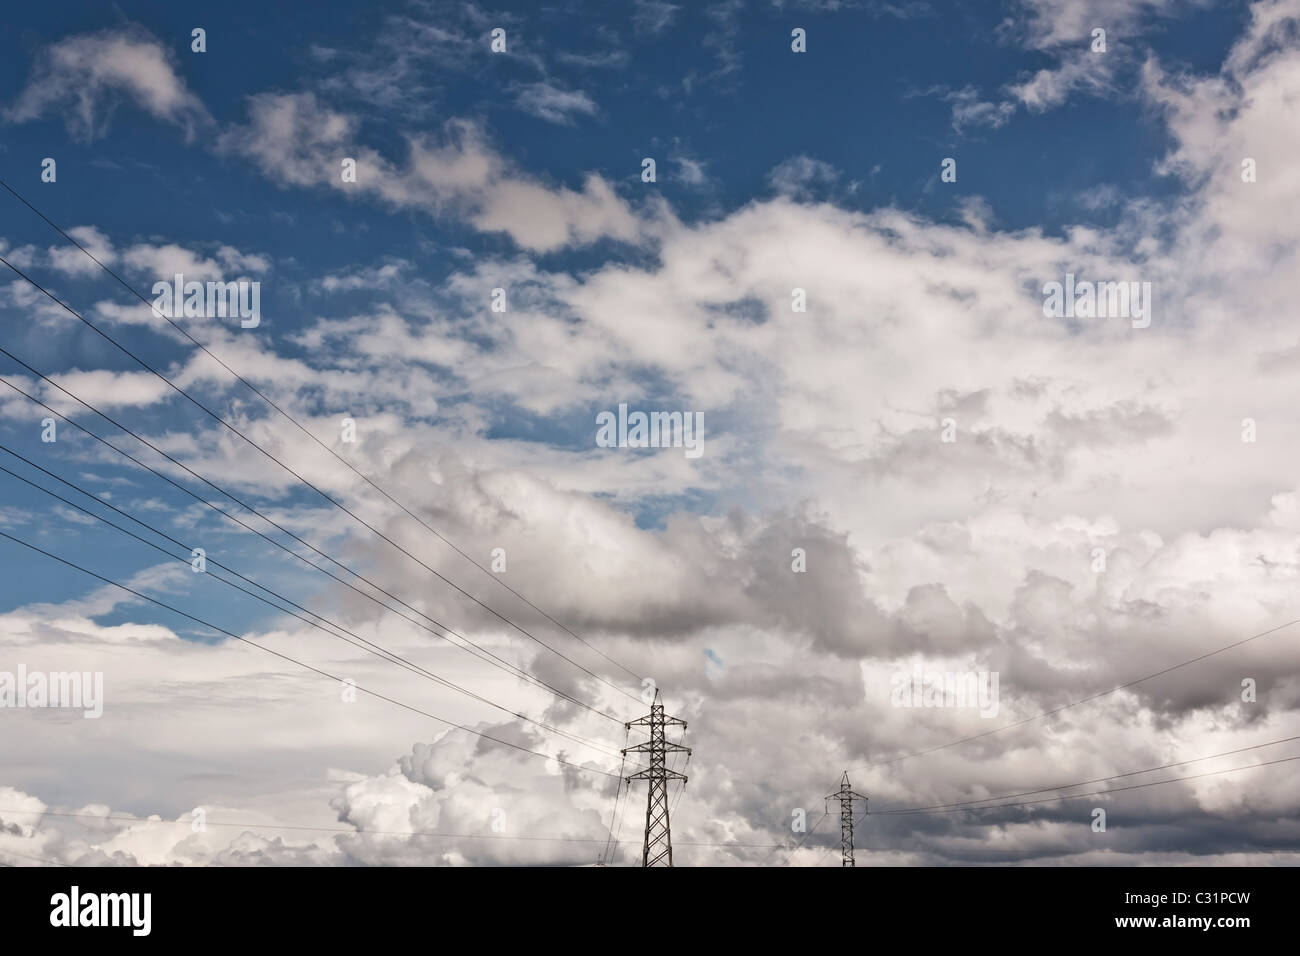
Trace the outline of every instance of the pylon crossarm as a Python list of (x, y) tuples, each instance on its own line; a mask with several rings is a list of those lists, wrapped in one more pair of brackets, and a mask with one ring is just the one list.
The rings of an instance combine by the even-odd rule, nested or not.
[(630, 781), (635, 780), (657, 780), (661, 779), (667, 781), (679, 780), (685, 782), (689, 779), (687, 776), (678, 772), (665, 769), (661, 770), (647, 770), (636, 773), (625, 778)]

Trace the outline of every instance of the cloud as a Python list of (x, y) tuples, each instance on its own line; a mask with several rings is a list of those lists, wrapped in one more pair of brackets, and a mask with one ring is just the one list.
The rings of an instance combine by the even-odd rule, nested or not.
[(334, 71), (320, 80), (320, 89), (333, 100), (359, 101), (377, 109), (398, 111), (407, 116), (422, 116), (437, 109), (443, 92), (436, 78), (450, 71), (466, 71), (473, 67), (478, 40), (470, 11), (461, 4), (443, 4), (436, 8), (424, 8), (427, 17), (398, 14), (387, 14), (381, 21), (373, 49), (358, 50), (315, 47), (312, 52), (318, 62)]
[(1118, 187), (1110, 183), (1102, 183), (1077, 193), (1073, 199), (1083, 208), (1093, 212), (1113, 207), (1121, 203), (1124, 198)]
[(229, 246), (220, 246), (215, 253), (215, 258), (210, 259), (195, 251), (175, 243), (152, 244), (138, 243), (120, 251), (121, 261), (130, 268), (159, 280), (168, 281), (176, 274), (183, 274), (187, 280), (200, 281), (221, 279), (227, 274), (258, 274), (270, 268), (269, 260), (265, 256), (243, 253)]
[(405, 260), (399, 260), (368, 268), (355, 268), (336, 274), (327, 275), (318, 280), (315, 286), (321, 291), (327, 293), (353, 291), (361, 289), (377, 290), (391, 288), (396, 281), (413, 268), (413, 264)]
[[(323, 106), (313, 93), (261, 93), (249, 98), (249, 123), (224, 129), (216, 138), (221, 149), (248, 157), (271, 178), (288, 185), (345, 187), (339, 168), (345, 156), (357, 160), (360, 174), (351, 192), (373, 196), (397, 208), (414, 207), (436, 215), (451, 210), (482, 230), (505, 232), (526, 248), (542, 251), (609, 238), (635, 242), (640, 237), (636, 216), (598, 173), (588, 174), (579, 190), (550, 187), (511, 171), (510, 164), (490, 149), (480, 128), (466, 121), (449, 121), (440, 140), (425, 136), (410, 137), (405, 168), (357, 142), (359, 122), (357, 116)], [(166, 50), (146, 32), (133, 29), (67, 37), (43, 51), (27, 87), (5, 115), (12, 122), (31, 121), (57, 105), (74, 99), (76, 108), (67, 121), (77, 134), (90, 140), (105, 135), (114, 104), (125, 96), (156, 118), (184, 127), (188, 136), (212, 122), (204, 106), (186, 87)], [(596, 104), (585, 91), (564, 89), (548, 79), (517, 87), (517, 106), (549, 122), (570, 126), (577, 116), (597, 114)], [(64, 250), (56, 252), (56, 267), (84, 272), (94, 266)], [(264, 272), (265, 260), (249, 260), (227, 268)], [(410, 35), (391, 22), (383, 36)], [(387, 95), (372, 89), (366, 95), (373, 101)]]
[(673, 157), (673, 161), (678, 167), (676, 179), (684, 184), (695, 187), (706, 185), (710, 179), (705, 171), (706, 162), (686, 157)]
[[(1112, 88), (1115, 65), (1111, 58), (1119, 58), (1119, 53), (1096, 54), (1085, 48), (1063, 57), (1063, 63), (1056, 67), (1039, 70), (1026, 80), (1008, 85), (1008, 91), (1013, 98), (1033, 112), (1042, 112), (1059, 106), (1075, 93), (1084, 90), (1094, 95), (1103, 95)], [(997, 107), (997, 116), (1010, 118), (1006, 112), (1009, 104), (1003, 103)], [(955, 121), (960, 102), (954, 109)]]
[(778, 193), (798, 199), (805, 199), (810, 197), (816, 189), (832, 186), (839, 178), (839, 172), (830, 164), (805, 155), (799, 155), (785, 160), (769, 172), (767, 178), (768, 184)]
[[(89, 403), (105, 409), (123, 406), (154, 404), (169, 396), (171, 391), (165, 383), (149, 372), (113, 372), (106, 370), (79, 371), (74, 369), (54, 376), (55, 381)], [(43, 401), (67, 415), (80, 410), (81, 406), (69, 399), (56, 389), (46, 386)]]
[[(953, 129), (960, 134), (973, 127), (985, 126), (996, 129), (1006, 125), (1020, 107), (1039, 113), (1060, 107), (1077, 93), (1111, 97), (1127, 87), (1121, 78), (1134, 72), (1139, 59), (1135, 43), (1151, 20), (1197, 6), (1189, 0), (1085, 0), (1021, 0), (1015, 11), (998, 26), (1003, 41), (1052, 57), (1056, 62), (1003, 85), (1003, 99), (986, 99), (973, 84), (954, 91), (933, 90), (952, 103)], [(1105, 51), (1093, 51), (1093, 30), (1105, 30)]]
[(942, 98), (946, 101), (952, 103), (952, 119), (954, 131), (961, 133), (971, 126), (987, 126), (995, 129), (1004, 126), (1011, 118), (1015, 111), (1015, 104), (1008, 102), (998, 103), (981, 99), (977, 90), (971, 85), (962, 89), (950, 92)]
[[(81, 250), (66, 244), (49, 247), (47, 254), (50, 266), (65, 275), (82, 277), (97, 275), (100, 271), (101, 267)], [(93, 226), (77, 226), (66, 231), (102, 263), (111, 266), (116, 259), (117, 253), (107, 235)]]
[[(395, 165), (372, 149), (356, 143), (357, 118), (323, 107), (312, 94), (258, 94), (250, 100), (250, 124), (229, 131), (222, 137), (222, 148), (249, 157), (268, 177), (293, 186), (324, 186), (377, 199), (395, 208), (416, 208), (432, 214), (451, 212), (462, 217), (481, 231), (506, 233), (523, 248), (544, 252), (572, 244), (588, 244), (604, 237), (636, 242), (641, 232), (636, 215), (599, 174), (588, 174), (581, 189), (551, 188), (513, 171), (507, 162), (490, 148), (479, 126), (461, 121), (448, 123), (440, 140), (424, 137), (410, 138), (406, 166)], [(344, 157), (357, 161), (356, 183), (344, 183), (341, 172)]]
[(182, 127), (188, 138), (211, 120), (206, 109), (177, 73), (174, 58), (155, 38), (138, 28), (69, 36), (42, 51), (25, 88), (4, 114), (9, 122), (24, 122), (36, 119), (53, 109), (61, 109), (70, 132), (82, 139), (91, 140), (106, 136), (114, 107), (126, 98), (155, 118)]
[(521, 86), (516, 97), (516, 105), (523, 111), (540, 119), (560, 125), (572, 125), (578, 115), (592, 116), (596, 114), (597, 108), (595, 101), (583, 91), (565, 90), (548, 81), (544, 81)]
[(1108, 38), (1132, 33), (1142, 22), (1160, 16), (1168, 16), (1180, 10), (1194, 9), (1196, 0), (1080, 0), (1020, 0), (1020, 16), (1010, 18), (1004, 29), (1019, 31), (1028, 47), (1043, 50), (1075, 45), (1086, 48), (1094, 28), (1106, 29)]
[(658, 34), (672, 24), (680, 7), (678, 5), (657, 0), (635, 0), (635, 11), (633, 15), (633, 21), (637, 29), (653, 35)]

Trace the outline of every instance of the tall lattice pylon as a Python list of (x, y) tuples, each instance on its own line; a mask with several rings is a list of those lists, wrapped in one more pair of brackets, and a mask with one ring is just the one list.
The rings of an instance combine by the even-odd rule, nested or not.
[(845, 771), (842, 780), (840, 790), (826, 796), (828, 815), (829, 811), (829, 801), (833, 798), (838, 798), (840, 805), (842, 867), (854, 867), (854, 826), (853, 803), (855, 799), (860, 799), (865, 805), (868, 798), (853, 791), (850, 786), (847, 771)]
[(689, 759), (690, 749), (679, 744), (667, 743), (666, 728), (670, 726), (679, 727), (685, 732), (687, 725), (685, 721), (665, 716), (657, 691), (649, 715), (626, 724), (626, 728), (639, 727), (648, 728), (649, 739), (641, 744), (624, 749), (622, 754), (637, 753), (649, 753), (649, 764), (644, 769), (626, 778), (630, 786), (632, 780), (645, 779), (649, 784), (643, 854), (643, 867), (673, 866), (668, 797), (668, 784), (670, 780), (680, 780), (684, 787), (688, 778), (684, 775), (668, 769), (666, 763), (668, 753), (685, 753)]

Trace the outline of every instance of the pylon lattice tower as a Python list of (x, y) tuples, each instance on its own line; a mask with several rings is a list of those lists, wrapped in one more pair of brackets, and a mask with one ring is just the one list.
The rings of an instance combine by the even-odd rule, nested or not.
[(673, 866), (668, 797), (668, 784), (670, 780), (680, 780), (684, 788), (688, 776), (666, 768), (667, 756), (671, 753), (685, 753), (689, 759), (691, 749), (666, 741), (667, 727), (680, 727), (684, 733), (687, 726), (686, 721), (666, 716), (657, 691), (649, 715), (626, 724), (626, 728), (641, 727), (648, 728), (649, 740), (621, 751), (625, 757), (629, 753), (649, 753), (649, 763), (646, 768), (626, 778), (629, 786), (633, 780), (646, 780), (648, 784), (647, 810), (643, 851), (643, 867)]
[(847, 771), (844, 771), (840, 789), (825, 798), (828, 804), (832, 798), (838, 798), (840, 805), (842, 867), (855, 867), (854, 852), (854, 828), (853, 801), (859, 798), (865, 805), (868, 798), (853, 791), (850, 786)]

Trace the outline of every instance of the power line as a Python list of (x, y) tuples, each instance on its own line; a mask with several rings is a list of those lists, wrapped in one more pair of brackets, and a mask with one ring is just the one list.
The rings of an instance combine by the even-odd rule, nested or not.
[(1109, 695), (1217, 655), (1300, 623), (1300, 618), (1269, 629), (1150, 674), (1126, 682), (1089, 696), (1071, 702), (1050, 710), (977, 734), (962, 738), (934, 747), (898, 756), (851, 769), (864, 770), (887, 765), (911, 758), (930, 754), (1005, 731), (1064, 711), (1074, 707)]
[(1285, 738), (1205, 756), (1078, 782), (1069, 784), (1007, 794), (974, 800), (925, 807), (890, 809), (873, 811), (873, 815), (893, 815), (923, 813), (969, 808), (983, 809), (973, 805), (1072, 788), (1144, 774), (1251, 751), (1300, 740), (1300, 735)]
[(1006, 808), (1026, 807), (1045, 803), (1060, 802), (1094, 796), (1100, 796), (1123, 791), (1139, 789), (1236, 772), (1300, 760), (1300, 755), (1232, 768), (1228, 768), (1175, 778), (1085, 793), (1039, 799), (1039, 800), (974, 807), (959, 807), (951, 809), (927, 811), (916, 810), (906, 811), (910, 813), (931, 812), (936, 813), (959, 812), (968, 812)]
[[(601, 858), (603, 866), (608, 862), (611, 841), (613, 840), (615, 824), (618, 817), (620, 795), (624, 781), (623, 777), (627, 755), (624, 753), (620, 767), (619, 779), (616, 789), (615, 801), (611, 816), (609, 831)], [(631, 729), (625, 729), (625, 748)]]
[(608, 862), (611, 864), (616, 862), (619, 850), (621, 846), (621, 833), (624, 819), (630, 799), (630, 785), (626, 791), (622, 810), (619, 814), (617, 830), (616, 829), (613, 845), (609, 855)]
[[(0, 536), (76, 570), (210, 629), (250, 645), (333, 681), (342, 682), (342, 678), (211, 623), (50, 552), (0, 529)], [(443, 724), (522, 752), (553, 761), (581, 772), (613, 777), (614, 773), (573, 763), (562, 758), (531, 749), (467, 727), (356, 684), (351, 683), (355, 689)]]
[(768, 854), (764, 861), (770, 860), (778, 849), (787, 849), (792, 852), (802, 847), (807, 840), (822, 822), (829, 817), (828, 809), (811, 827), (807, 829), (802, 838), (796, 843), (792, 845), (788, 844), (778, 844), (773, 846), (772, 852)]
[[(675, 813), (682, 796), (687, 785), (687, 781), (683, 780), (672, 803), (671, 812)], [(682, 766), (684, 771), (689, 764), (690, 759), (689, 753)]]
[(311, 482), (180, 387), (68, 305), (25, 273), (0, 256), (0, 262), (61, 308), (90, 328), (198, 408), (338, 509), (446, 584), (508, 625), (573, 666), (614, 690), (634, 700), (639, 698), (567, 656), (520, 625), (516, 623), (430, 566)]
[[(600, 843), (605, 841), (595, 838), (536, 836), (532, 835), (452, 833), (432, 831), (374, 829), (228, 821), (215, 821), (204, 818), (204, 826), (213, 827), (333, 833), (344, 834), (423, 837), (455, 839), (510, 840), (552, 842)], [(28, 810), (0, 810), (0, 814), (21, 813), (43, 816), (165, 826), (188, 825), (181, 821), (153, 820), (119, 815), (104, 815)]]
[(266, 403), (378, 492), (494, 581), (558, 627), (640, 682), (642, 677), (589, 643), (478, 562), (424, 520), (320, 439), (251, 382), (242, 376), (174, 320), (160, 311), (138, 291), (82, 244), (49, 218), (1, 178), (0, 185), (64, 238), (77, 248), (156, 314), (163, 319)]
[[(0, 848), (0, 852), (32, 861), (58, 867), (67, 867), (69, 864), (41, 857), (27, 855), (7, 848)], [(13, 866), (12, 864), (0, 864), (0, 865)]]
[[(404, 614), (346, 580), (301, 555), (160, 471), (152, 467), (5, 379), (0, 378), (0, 382), (89, 436), (114, 452), (153, 474), (205, 506), (263, 539), (311, 568), (324, 574), (386, 610), (397, 615), (471, 655), (490, 664), (489, 657), (513, 675), (615, 723), (621, 723), (618, 718), (575, 697), (532, 675), (443, 624), (368, 578), (303, 539), (241, 499), (196, 472), (128, 427), (77, 396), (0, 346), (1, 353), (195, 478), (224, 495), (238, 505), (403, 607), (446, 632), (442, 633)], [(457, 637), (464, 645), (452, 641), (446, 634)]]
[[(424, 836), (475, 839), (516, 839), (561, 842), (605, 843), (607, 839), (500, 835), (446, 834), (415, 831), (372, 830), (274, 824), (232, 823), (215, 823), (207, 820), (207, 825), (270, 829), (301, 830), (346, 833), (367, 833), (389, 835)], [(992, 807), (960, 808), (956, 811), (991, 809), (1026, 806), (1122, 792), (1231, 773), (1300, 760), (1298, 755), (1234, 768), (1228, 768), (1180, 777), (1082, 794), (1055, 797), (1021, 803), (1002, 804)], [(824, 814), (797, 845), (726, 841), (706, 842), (673, 840), (674, 846), (705, 848), (725, 848), (798, 849), (828, 814)], [(157, 821), (134, 818), (28, 810), (12, 810), (0, 809), (0, 814), (17, 813), (62, 817), (82, 817), (98, 820), (118, 820), (135, 824), (167, 825), (170, 821)], [(834, 843), (821, 848), (823, 855), (836, 848)], [(882, 811), (879, 813), (926, 812), (921, 810)], [(853, 821), (856, 827), (868, 814), (864, 812)]]
[[(314, 563), (159, 471), (151, 467), (5, 379), (0, 378), (0, 382), (122, 456), (245, 529), (252, 532), (309, 567), (324, 574), (388, 611), (395, 614), (485, 662), (491, 664), (482, 654), (486, 655), (515, 676), (614, 722), (620, 722), (617, 717), (600, 710), (556, 688), (512, 664), (411, 605), (368, 578), (307, 542), (237, 497), (192, 470), (158, 447), (23, 362), (0, 346), (0, 353), (7, 356), (50, 384), (196, 478), (223, 494), (242, 507), (397, 603), (462, 641), (467, 647), (457, 644), (445, 635), (400, 612), (323, 567)], [(474, 654), (468, 647), (474, 647), (480, 654)]]
[[(680, 786), (677, 790), (671, 805), (671, 812), (675, 813), (688, 781), (683, 779)], [(670, 771), (679, 769), (674, 763), (678, 753), (679, 752), (675, 751), (670, 753), (668, 758)], [(691, 751), (687, 748), (685, 760), (681, 764), (680, 770), (684, 770), (688, 766), (692, 755)], [(684, 739), (684, 734), (677, 739), (676, 744), (680, 745)]]
[[(447, 679), (318, 614), (212, 558), (207, 563), (223, 568), (242, 580), (264, 591), (287, 604), (328, 624), (333, 631), (299, 614), (281, 607), (272, 601), (212, 572), (208, 572), (217, 580), (349, 644), (443, 686), (447, 687), (545, 730), (612, 757), (618, 754), (591, 740), (526, 716)], [(175, 560), (189, 564), (189, 557), (179, 556), (88, 509), (0, 465), (0, 471), (113, 528)], [(74, 489), (97, 503), (122, 515), (191, 553), (193, 549), (162, 531), (110, 504), (99, 500), (89, 492), (30, 461), (0, 443), (0, 449)], [(355, 640), (349, 640), (334, 631), (341, 631)]]
[[(906, 815), (924, 813), (966, 812), (991, 809), (1023, 807), (1133, 790), (1264, 767), (1300, 759), (1299, 755), (1235, 768), (1229, 768), (1123, 787), (1116, 787), (1089, 793), (1057, 796), (1033, 801), (997, 804), (990, 806), (970, 806), (966, 804), (952, 804), (929, 807), (879, 810), (871, 811), (871, 815)], [(982, 801), (969, 801), (969, 803), (980, 803), (1060, 789), (1117, 779), (1235, 754), (1299, 740), (1300, 735), (1198, 758), (1076, 783), (1069, 785), (986, 798)], [(779, 844), (776, 849), (787, 848), (793, 850), (799, 848), (828, 814), (824, 814), (794, 847)], [(855, 826), (868, 815), (865, 811), (853, 822)], [(834, 844), (823, 848), (822, 856), (834, 848)]]

